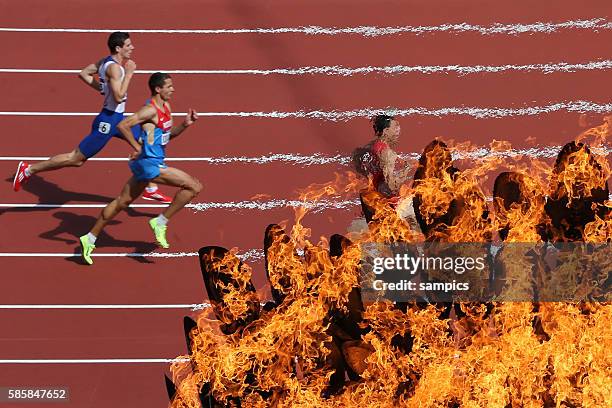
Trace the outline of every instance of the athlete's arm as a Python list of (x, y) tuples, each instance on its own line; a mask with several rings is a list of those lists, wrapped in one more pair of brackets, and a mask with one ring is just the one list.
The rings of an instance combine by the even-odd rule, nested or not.
[(122, 120), (117, 126), (117, 128), (127, 142), (129, 144), (133, 147), (136, 153), (140, 152), (141, 148), (140, 144), (137, 142), (132, 133), (131, 128), (136, 125), (140, 125), (146, 122), (153, 122), (156, 115), (156, 111), (151, 105), (146, 105), (138, 111)]
[(196, 111), (190, 108), (182, 124), (173, 126), (171, 130), (170, 137), (173, 138), (181, 134), (185, 129), (193, 124), (198, 119), (198, 115)]
[(116, 102), (121, 103), (126, 96), (129, 85), (137, 65), (132, 60), (128, 60), (125, 65), (125, 74), (123, 80), (121, 80), (121, 71), (118, 64), (111, 64), (108, 66), (107, 73), (109, 77), (109, 84)]
[(95, 76), (99, 68), (99, 62), (94, 64), (90, 64), (81, 70), (79, 74), (79, 78), (83, 81), (89, 86), (99, 92), (100, 92), (100, 84), (98, 80), (97, 80)]

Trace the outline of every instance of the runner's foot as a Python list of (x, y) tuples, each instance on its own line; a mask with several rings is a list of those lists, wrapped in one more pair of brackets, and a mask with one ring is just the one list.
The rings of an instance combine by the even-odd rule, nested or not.
[(22, 183), (26, 183), (30, 176), (26, 175), (26, 169), (28, 168), (28, 164), (24, 161), (20, 161), (18, 165), (17, 170), (14, 177), (13, 184), (13, 188), (15, 192), (19, 191), (21, 189)]
[(94, 244), (91, 243), (88, 236), (86, 235), (85, 235), (80, 237), (81, 246), (83, 259), (84, 259), (86, 263), (90, 265), (93, 264), (93, 259), (92, 261), (91, 255), (94, 249), (96, 248)]
[(172, 198), (162, 193), (158, 190), (153, 191), (155, 192), (149, 192), (145, 191), (142, 195), (142, 198), (146, 200), (153, 200), (168, 204), (172, 202)]
[(159, 245), (163, 248), (169, 248), (169, 245), (166, 239), (166, 234), (167, 226), (163, 226), (159, 225), (157, 219), (153, 218), (153, 219), (149, 220), (149, 224), (155, 235), (156, 240)]

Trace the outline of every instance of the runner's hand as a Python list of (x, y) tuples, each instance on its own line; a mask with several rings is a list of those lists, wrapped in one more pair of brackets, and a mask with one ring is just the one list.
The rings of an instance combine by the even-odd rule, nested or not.
[(139, 145), (138, 148), (133, 151), (129, 156), (129, 160), (133, 160), (137, 159), (141, 152), (141, 148)]
[(126, 73), (131, 74), (133, 74), (136, 69), (136, 63), (132, 60), (130, 59), (125, 62), (125, 66), (124, 67), (126, 71)]
[(184, 121), (184, 126), (187, 127), (191, 126), (194, 122), (198, 120), (198, 115), (196, 111), (190, 108), (187, 113), (187, 115)]

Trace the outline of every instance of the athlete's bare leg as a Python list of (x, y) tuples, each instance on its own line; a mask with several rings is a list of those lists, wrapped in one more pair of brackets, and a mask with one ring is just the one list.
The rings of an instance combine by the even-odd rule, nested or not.
[(47, 160), (30, 165), (29, 170), (31, 175), (42, 172), (54, 170), (66, 167), (80, 167), (88, 160), (78, 148), (76, 149), (69, 153), (65, 153), (54, 156)]
[[(42, 172), (55, 170), (66, 167), (80, 167), (88, 160), (78, 148), (76, 149), (69, 153), (65, 153), (56, 155), (47, 160), (30, 165), (29, 170), (31, 175)], [(151, 182), (146, 186), (157, 190), (157, 185)]]
[(151, 181), (180, 188), (179, 189), (168, 208), (161, 214), (168, 219), (169, 219), (199, 194), (203, 187), (201, 183), (195, 178), (181, 170), (170, 167), (164, 169), (160, 169), (160, 175)]
[(123, 188), (119, 196), (106, 206), (102, 211), (90, 233), (97, 237), (102, 231), (106, 224), (116, 216), (120, 211), (124, 210), (137, 198), (138, 198), (145, 188), (148, 182), (137, 181), (134, 177), (131, 177)]

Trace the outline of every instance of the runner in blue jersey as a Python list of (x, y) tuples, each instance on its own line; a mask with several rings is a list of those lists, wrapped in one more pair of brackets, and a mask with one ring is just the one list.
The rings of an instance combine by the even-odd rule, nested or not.
[[(114, 32), (109, 36), (107, 44), (111, 54), (95, 63), (87, 66), (80, 72), (79, 77), (88, 85), (104, 96), (103, 108), (92, 123), (91, 131), (72, 152), (56, 155), (47, 160), (30, 165), (23, 161), (19, 163), (13, 182), (14, 191), (19, 191), (21, 187), (33, 174), (60, 169), (66, 167), (80, 167), (90, 158), (96, 155), (108, 142), (113, 137), (124, 138), (117, 129), (117, 124), (123, 120), (127, 98), (127, 91), (131, 80), (136, 68), (135, 62), (130, 59), (134, 48), (128, 33), (122, 32)], [(158, 191), (156, 184), (148, 186), (142, 198), (170, 203), (170, 198), (165, 196)]]
[[(90, 232), (80, 238), (83, 257), (86, 263), (92, 264), (91, 255), (97, 238), (107, 223), (139, 197), (150, 181), (180, 188), (167, 208), (158, 217), (150, 219), (149, 224), (159, 245), (164, 248), (169, 247), (166, 237), (167, 224), (170, 218), (193, 199), (201, 191), (202, 186), (198, 180), (181, 170), (167, 166), (164, 162), (166, 146), (170, 140), (180, 134), (199, 118), (195, 110), (189, 109), (185, 119), (181, 125), (173, 125), (169, 101), (174, 91), (171, 75), (163, 73), (154, 73), (149, 80), (149, 85), (152, 95), (151, 100), (136, 113), (120, 122), (117, 127), (128, 142), (134, 148), (129, 165), (133, 175), (124, 186), (119, 196), (104, 208)], [(141, 145), (132, 134), (132, 127), (141, 126)]]

